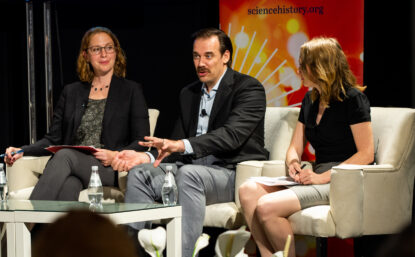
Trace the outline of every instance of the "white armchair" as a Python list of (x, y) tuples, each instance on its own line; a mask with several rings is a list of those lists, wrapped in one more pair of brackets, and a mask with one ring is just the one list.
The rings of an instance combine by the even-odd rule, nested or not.
[[(25, 156), (20, 159), (12, 166), (7, 166), (8, 189), (10, 199), (28, 199), (32, 191), (38, 180), (39, 175), (43, 173), (44, 168), (50, 156), (35, 157), (31, 156)], [(119, 188), (111, 187), (104, 187), (104, 201), (111, 201), (122, 202), (124, 198), (124, 194), (126, 187), (127, 172), (119, 172)], [(159, 114), (159, 110), (155, 109), (149, 109), (150, 136), (152, 134), (153, 136)], [(88, 202), (87, 189), (80, 192), (79, 201), (83, 201)]]
[[(372, 107), (371, 112), (375, 146), (375, 165), (341, 165), (334, 168), (331, 176), (330, 205), (324, 205), (307, 208), (291, 215), (289, 219), (295, 234), (308, 235), (319, 237), (328, 237), (351, 238), (367, 235), (375, 235), (396, 233), (411, 222), (412, 216), (413, 194), (415, 170), (415, 110), (407, 108), (390, 108)], [(266, 147), (271, 153), (270, 161), (259, 162), (253, 161), (240, 163), (237, 168), (237, 187), (250, 176), (277, 176), (286, 175), (284, 159), (299, 112), (299, 108), (273, 107), (268, 107), (265, 122), (266, 126), (265, 133)], [(239, 208), (238, 194), (236, 190), (236, 203)]]

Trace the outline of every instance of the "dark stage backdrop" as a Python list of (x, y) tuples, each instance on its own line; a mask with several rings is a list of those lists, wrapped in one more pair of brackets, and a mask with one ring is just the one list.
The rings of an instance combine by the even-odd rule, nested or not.
[[(176, 101), (181, 88), (197, 79), (193, 66), (191, 34), (202, 27), (218, 27), (218, 1), (185, 0), (177, 1), (159, 0), (137, 1), (101, 1), (91, 0), (85, 1), (57, 0), (51, 2), (52, 32), (53, 80), (54, 106), (65, 84), (77, 81), (76, 65), (81, 39), (86, 30), (95, 26), (104, 26), (110, 28), (118, 37), (127, 57), (127, 78), (142, 83), (149, 108), (157, 108), (161, 111), (155, 134), (167, 138), (178, 111)], [(25, 0), (0, 0), (1, 13), (9, 13), (13, 18), (5, 18), (5, 15), (0, 15), (0, 44), (1, 58), (0, 77), (1, 97), (0, 104), (1, 121), (0, 153), (9, 145), (20, 146), (29, 142), (27, 72)], [(43, 1), (34, 1), (35, 55), (37, 110), (37, 139), (42, 138), (46, 131), (44, 55), (43, 44)]]
[[(56, 0), (51, 2), (52, 12), (52, 37), (54, 105), (64, 85), (77, 80), (76, 69), (76, 60), (82, 36), (85, 31), (94, 26), (105, 26), (110, 28), (119, 38), (121, 44), (127, 55), (127, 78), (143, 84), (148, 105), (161, 111), (155, 135), (168, 138), (173, 123), (177, 115), (177, 100), (180, 89), (197, 78), (193, 67), (191, 34), (198, 29), (209, 26), (218, 27), (219, 23), (218, 0), (156, 0), (138, 1)], [(373, 106), (414, 107), (415, 103), (411, 97), (413, 90), (411, 75), (415, 68), (411, 66), (411, 61), (414, 29), (411, 23), (414, 8), (412, 1), (403, 1), (393, 8), (388, 8), (377, 1), (365, 0), (364, 83), (368, 87), (366, 92)], [(25, 0), (0, 0), (0, 113), (1, 121), (0, 153), (9, 145), (18, 146), (29, 143), (27, 76)], [(34, 3), (36, 91), (37, 99), (37, 139), (41, 138), (46, 131), (44, 76), (43, 23), (43, 1), (35, 0)]]

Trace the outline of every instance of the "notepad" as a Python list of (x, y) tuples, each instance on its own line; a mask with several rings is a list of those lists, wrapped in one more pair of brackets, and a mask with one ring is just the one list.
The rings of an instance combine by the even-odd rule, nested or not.
[(73, 149), (88, 153), (94, 153), (98, 151), (95, 147), (91, 146), (83, 146), (65, 145), (54, 145), (46, 148), (45, 149), (53, 153), (55, 153), (62, 149)]
[(270, 177), (261, 176), (257, 177), (250, 177), (249, 180), (255, 181), (255, 182), (269, 186), (278, 186), (296, 185), (300, 184), (296, 182), (290, 177), (284, 176), (274, 177)]

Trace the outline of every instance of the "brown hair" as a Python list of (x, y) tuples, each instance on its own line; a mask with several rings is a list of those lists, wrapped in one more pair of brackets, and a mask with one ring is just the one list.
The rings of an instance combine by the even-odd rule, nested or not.
[(33, 242), (32, 257), (73, 257), (71, 256), (84, 257), (96, 256), (105, 257), (133, 257), (137, 256), (136, 249), (134, 243), (125, 230), (121, 227), (117, 226), (107, 218), (96, 213), (85, 210), (73, 210), (61, 217), (54, 222), (43, 227), (36, 236)]
[(305, 43), (301, 46), (299, 60), (301, 72), (320, 87), (321, 93), (318, 92), (314, 87), (310, 96), (314, 102), (320, 95), (320, 102), (326, 107), (328, 107), (331, 101), (343, 101), (342, 94), (345, 96), (347, 87), (354, 87), (362, 91), (366, 88), (357, 84), (355, 77), (350, 69), (347, 59), (340, 45), (335, 38), (317, 37)]
[(110, 36), (113, 41), (116, 54), (116, 58), (114, 66), (114, 75), (124, 78), (126, 75), (126, 58), (118, 40), (114, 33), (107, 28), (103, 27), (93, 27), (86, 32), (83, 37), (82, 40), (77, 62), (77, 71), (80, 81), (91, 83), (94, 77), (94, 72), (92, 66), (87, 61), (84, 56), (84, 53), (86, 53), (88, 47), (92, 36), (98, 33), (105, 33)]

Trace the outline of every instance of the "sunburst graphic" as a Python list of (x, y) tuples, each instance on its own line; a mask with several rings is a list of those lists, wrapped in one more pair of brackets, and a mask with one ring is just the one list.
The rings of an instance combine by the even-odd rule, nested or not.
[[(224, 30), (231, 39), (233, 44), (234, 50), (232, 66), (233, 69), (256, 78), (261, 82), (265, 90), (268, 107), (276, 106), (299, 107), (305, 94), (309, 89), (303, 86), (299, 74), (297, 73), (299, 52), (301, 45), (310, 39), (301, 27), (305, 28), (304, 22), (299, 19), (291, 17), (282, 22), (280, 27), (278, 28), (268, 26), (269, 30), (264, 29), (264, 26), (252, 26), (252, 24), (243, 25), (243, 21), (236, 22), (238, 25), (229, 22)], [(314, 159), (314, 151), (308, 143), (303, 156), (305, 160), (310, 160)]]
[[(282, 52), (278, 48), (269, 46), (270, 39), (265, 35), (257, 34), (257, 30), (248, 31), (244, 25), (240, 26), (232, 32), (232, 23), (229, 23), (225, 31), (232, 40), (234, 47), (234, 51), (232, 67), (233, 69), (256, 78), (262, 83), (265, 89), (267, 97), (267, 106), (301, 106), (301, 100), (307, 89), (298, 92), (302, 89), (301, 79), (295, 70), (297, 70), (299, 49), (302, 43), (306, 42), (309, 38), (302, 32), (296, 33), (298, 29), (294, 31), (294, 33), (288, 40), (286, 45), (281, 44)], [(287, 29), (291, 27), (287, 24)]]

